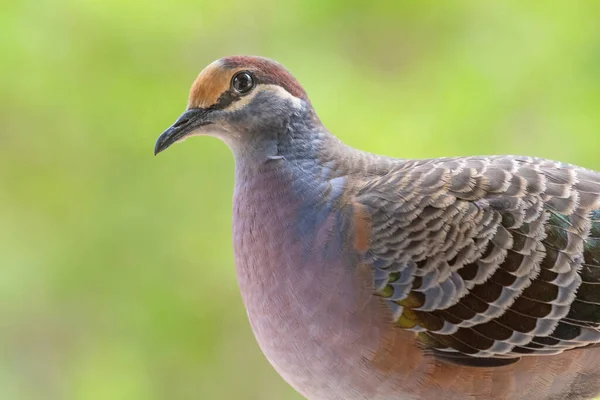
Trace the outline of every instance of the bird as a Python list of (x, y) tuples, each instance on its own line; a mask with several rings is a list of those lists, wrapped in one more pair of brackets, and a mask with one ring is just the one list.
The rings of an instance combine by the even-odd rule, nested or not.
[(192, 136), (213, 136), (227, 144), (235, 161), (232, 236), (235, 267), (240, 292), (255, 339), (268, 361), (287, 383), (308, 400), (483, 400), (526, 400), (591, 399), (600, 393), (600, 173), (575, 165), (528, 156), (466, 156), (441, 158), (401, 159), (372, 154), (351, 147), (326, 130), (302, 86), (285, 67), (273, 60), (256, 56), (226, 56), (206, 66), (192, 83), (185, 111), (156, 139), (154, 155)]

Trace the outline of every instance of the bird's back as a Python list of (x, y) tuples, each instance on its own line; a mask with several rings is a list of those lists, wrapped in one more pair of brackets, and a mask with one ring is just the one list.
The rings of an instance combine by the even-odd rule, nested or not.
[[(414, 332), (425, 352), (451, 369), (452, 364), (470, 370), (485, 369), (491, 380), (503, 376), (503, 370), (514, 371), (509, 376), (530, 377), (519, 385), (505, 386), (514, 389), (513, 398), (591, 398), (600, 391), (600, 352), (596, 347), (600, 341), (600, 173), (563, 163), (529, 157), (496, 156), (406, 161), (382, 176), (371, 179), (357, 191), (358, 202), (365, 207), (371, 231), (369, 248), (362, 255), (374, 269), (376, 290), (392, 310), (395, 326)], [(553, 375), (554, 385), (542, 384)], [(528, 393), (531, 387), (536, 387), (536, 394)]]
[(547, 355), (600, 342), (600, 242), (600, 173), (561, 163), (526, 157), (471, 157), (442, 160), (428, 160), (416, 165), (404, 165), (366, 183), (356, 194), (357, 201), (365, 207), (372, 233), (364, 257), (374, 268), (378, 293), (392, 305), (399, 326), (417, 332), (425, 344), (439, 351), (440, 357), (454, 358), (455, 352), (487, 359), (516, 359), (522, 355)]

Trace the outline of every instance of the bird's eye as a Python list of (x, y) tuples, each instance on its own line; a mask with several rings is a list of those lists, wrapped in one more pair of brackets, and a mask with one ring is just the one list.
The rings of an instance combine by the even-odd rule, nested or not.
[(254, 80), (252, 76), (249, 72), (243, 71), (239, 72), (233, 76), (231, 84), (232, 88), (238, 93), (243, 94), (248, 93), (254, 86)]

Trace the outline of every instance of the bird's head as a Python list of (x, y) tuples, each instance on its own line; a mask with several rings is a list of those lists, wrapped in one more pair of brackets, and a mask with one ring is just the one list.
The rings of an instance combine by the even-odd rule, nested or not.
[(157, 139), (154, 152), (158, 154), (174, 143), (196, 135), (209, 135), (218, 137), (231, 146), (244, 142), (261, 140), (268, 141), (286, 122), (292, 115), (311, 109), (307, 96), (303, 88), (285, 68), (276, 62), (261, 57), (247, 56), (233, 56), (220, 59), (207, 66), (198, 76), (191, 87), (186, 111)]

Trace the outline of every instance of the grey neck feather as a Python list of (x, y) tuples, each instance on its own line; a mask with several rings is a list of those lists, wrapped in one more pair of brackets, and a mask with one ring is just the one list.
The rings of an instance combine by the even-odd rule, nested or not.
[(229, 143), (236, 161), (236, 169), (246, 172), (259, 171), (281, 163), (280, 161), (290, 166), (294, 165), (312, 163), (316, 167), (328, 151), (332, 145), (342, 146), (348, 153), (355, 151), (341, 142), (327, 131), (315, 114), (309, 104), (305, 107), (296, 109), (284, 118), (265, 118), (258, 124), (250, 128), (241, 135), (243, 139), (236, 143)]
[(284, 118), (267, 120), (243, 134), (244, 143), (230, 144), (236, 161), (236, 180), (248, 180), (263, 172), (283, 167), (304, 179), (324, 182), (341, 176), (357, 174), (368, 175), (386, 173), (395, 160), (360, 151), (345, 144), (327, 130), (316, 115), (309, 103), (305, 107), (296, 109)]

